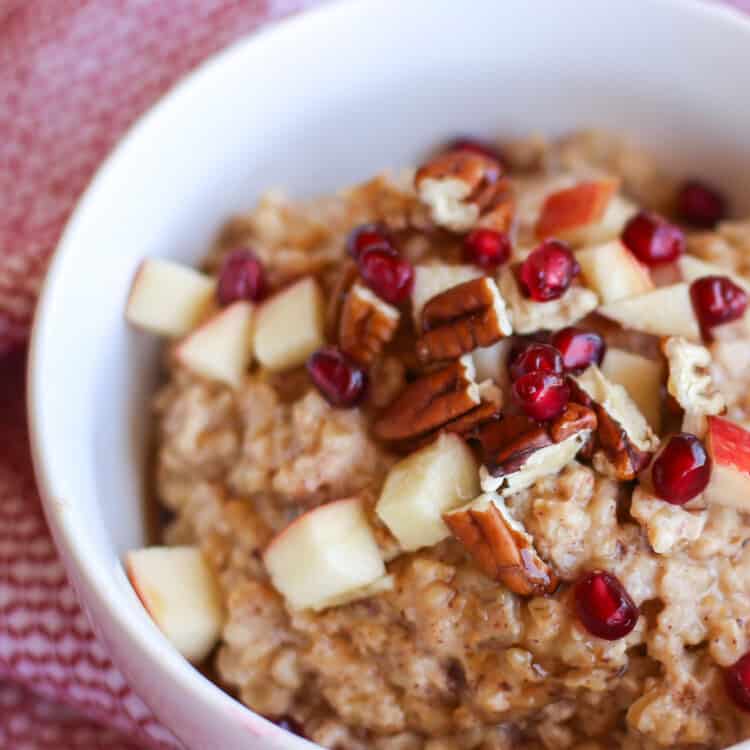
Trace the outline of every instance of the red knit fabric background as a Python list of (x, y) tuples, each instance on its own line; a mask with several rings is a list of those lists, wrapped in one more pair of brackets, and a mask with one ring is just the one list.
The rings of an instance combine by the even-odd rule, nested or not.
[(99, 164), (128, 127), (177, 80), (212, 53), (263, 24), (313, 3), (307, 0), (0, 0), (0, 748), (19, 750), (77, 750), (179, 747), (125, 682), (95, 638), (59, 563), (43, 518), (32, 476), (24, 413), (24, 347), (37, 293), (49, 258), (70, 211)]
[[(179, 746), (132, 691), (97, 642), (67, 582), (47, 530), (32, 477), (24, 412), (24, 348), (37, 294), (48, 260), (71, 210), (98, 165), (131, 123), (178, 79), (213, 52), (265, 23), (312, 4), (317, 0), (0, 0), (0, 748), (19, 750), (134, 750), (138, 748), (174, 748)], [(735, 5), (750, 11), (750, 0), (736, 0)]]

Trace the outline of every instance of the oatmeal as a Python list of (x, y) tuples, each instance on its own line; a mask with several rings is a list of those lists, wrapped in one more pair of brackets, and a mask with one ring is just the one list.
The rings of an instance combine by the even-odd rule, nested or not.
[[(537, 136), (496, 148), (472, 141), (457, 142), (415, 169), (379, 177), (329, 198), (297, 203), (274, 191), (223, 230), (200, 271), (148, 259), (137, 276), (128, 306), (130, 322), (171, 339), (164, 352), (165, 380), (154, 400), (157, 436), (156, 485), (160, 503), (171, 513), (160, 546), (130, 553), (127, 572), (152, 617), (179, 650), (196, 663), (211, 658), (217, 680), (250, 708), (324, 746), (344, 750), (657, 750), (661, 748), (719, 750), (750, 736), (750, 337), (748, 318), (750, 223), (727, 220), (724, 197), (700, 181), (679, 184), (662, 175), (648, 155), (609, 134), (579, 133), (552, 144)], [(178, 597), (169, 585), (176, 575), (185, 583)]]

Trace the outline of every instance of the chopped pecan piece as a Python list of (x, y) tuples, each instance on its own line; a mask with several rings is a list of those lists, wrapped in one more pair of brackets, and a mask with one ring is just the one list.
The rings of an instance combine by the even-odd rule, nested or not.
[(473, 366), (468, 359), (463, 358), (442, 369), (425, 375), (408, 385), (384, 411), (374, 425), (374, 434), (382, 440), (397, 441), (408, 439), (436, 429), (474, 409), (481, 401), (479, 389), (474, 380)]
[(504, 302), (494, 281), (486, 276), (457, 285), (435, 296), (424, 305), (421, 318), (423, 334), (417, 342), (417, 355), (423, 363), (457, 358), (479, 347), (487, 347), (512, 333)]
[(592, 365), (582, 375), (571, 379), (571, 400), (594, 410), (597, 418), (597, 439), (601, 450), (594, 454), (594, 467), (601, 473), (619, 480), (631, 480), (648, 465), (651, 455), (658, 447), (660, 441), (624, 387), (607, 379), (596, 365)]
[(363, 365), (369, 365), (381, 352), (384, 346), (393, 336), (399, 324), (400, 315), (399, 310), (383, 301), (361, 283), (357, 282), (352, 287), (347, 295), (342, 310), (339, 331), (339, 341), (341, 349), (353, 359)]
[(466, 506), (444, 514), (443, 519), (454, 535), (465, 546), (480, 569), (491, 578), (500, 582), (516, 594), (524, 596), (539, 595), (551, 593), (557, 588), (558, 578), (548, 565), (537, 554), (532, 539), (520, 523), (511, 518), (501, 498), (495, 495), (485, 494)]
[(501, 476), (518, 471), (532, 453), (553, 443), (553, 441), (545, 428), (526, 416), (509, 415), (496, 422), (487, 423), (475, 434), (480, 444), (483, 463), (493, 476)]
[(359, 275), (356, 263), (347, 259), (342, 265), (334, 282), (326, 312), (326, 335), (329, 340), (335, 341), (338, 333), (343, 307), (350, 289), (355, 283)]
[(516, 208), (516, 201), (509, 180), (503, 179), (498, 183), (493, 200), (489, 207), (483, 211), (477, 223), (476, 227), (491, 229), (498, 232), (507, 232), (511, 230)]
[(589, 408), (576, 403), (569, 403), (561, 415), (550, 424), (549, 429), (549, 433), (552, 439), (556, 443), (561, 442), (576, 433), (584, 430), (595, 431), (598, 423), (595, 412)]
[(595, 404), (594, 409), (597, 415), (598, 423), (597, 437), (602, 450), (594, 455), (594, 468), (601, 473), (611, 478), (624, 481), (634, 479), (638, 473), (647, 467), (653, 453), (639, 450), (629, 438), (625, 429), (599, 404)]
[(499, 162), (487, 156), (470, 151), (454, 150), (439, 154), (419, 169), (415, 176), (415, 186), (421, 201), (429, 207), (433, 221), (438, 225), (456, 232), (466, 232), (476, 224), (483, 210), (493, 206), (499, 194), (507, 191), (507, 184), (501, 180), (502, 169)]
[(512, 494), (530, 486), (542, 477), (558, 473), (590, 442), (592, 414), (576, 414), (569, 410), (567, 414), (570, 424), (565, 423), (565, 413), (554, 431), (558, 439), (553, 438), (552, 427), (548, 428), (524, 416), (507, 416), (499, 421), (485, 424), (475, 434), (480, 444), (484, 465), (480, 468), (480, 479), (482, 487), (487, 493), (502, 490), (503, 495)]

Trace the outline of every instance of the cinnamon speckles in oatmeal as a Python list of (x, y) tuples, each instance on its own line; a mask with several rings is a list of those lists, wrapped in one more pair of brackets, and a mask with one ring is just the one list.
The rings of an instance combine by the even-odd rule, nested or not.
[[(716, 750), (749, 737), (750, 673), (735, 665), (750, 651), (750, 445), (750, 333), (741, 294), (713, 300), (726, 323), (699, 329), (690, 287), (704, 276), (728, 276), (741, 292), (749, 287), (750, 223), (733, 221), (694, 233), (668, 215), (679, 186), (661, 174), (649, 156), (609, 134), (579, 133), (554, 143), (535, 138), (503, 145), (501, 159), (466, 145), (398, 175), (378, 177), (337, 196), (299, 203), (273, 192), (223, 230), (201, 273), (164, 264), (139, 275), (127, 312), (130, 320), (152, 331), (184, 331), (166, 348), (166, 378), (154, 401), (157, 441), (155, 474), (159, 500), (173, 515), (160, 540), (170, 548), (197, 548), (222, 604), (194, 626), (213, 651), (215, 678), (250, 708), (275, 720), (291, 721), (311, 740), (337, 750)], [(227, 253), (238, 248), (251, 249), (270, 293), (265, 300), (215, 294)], [(564, 368), (579, 355), (535, 357), (551, 348), (557, 330), (572, 325), (600, 336), (613, 354), (575, 371)], [(658, 266), (656, 239), (640, 236), (636, 255), (620, 239), (638, 210), (656, 211), (687, 254)], [(570, 266), (564, 273), (549, 253), (534, 264), (533, 288), (555, 288), (554, 300), (530, 294), (519, 280), (521, 266), (543, 237), (561, 245)], [(465, 236), (479, 226), (512, 251), (493, 264), (471, 266), (463, 249)], [(199, 636), (181, 632), (179, 612), (150, 612), (175, 645)], [(187, 580), (182, 607), (209, 608), (206, 592)], [(700, 455), (710, 462), (709, 478), (692, 492), (687, 479)], [(343, 409), (353, 371), (366, 381), (354, 407)], [(154, 571), (129, 569), (137, 590), (161, 582)], [(323, 350), (338, 352), (311, 378), (309, 361)], [(349, 235), (364, 223), (376, 227), (356, 237), (356, 253), (346, 251)], [(228, 367), (243, 373), (235, 384), (214, 376)], [(548, 415), (542, 407), (553, 385), (557, 412)], [(580, 420), (562, 432), (560, 414)], [(664, 452), (679, 431), (691, 435)], [(142, 281), (157, 276), (161, 293)]]

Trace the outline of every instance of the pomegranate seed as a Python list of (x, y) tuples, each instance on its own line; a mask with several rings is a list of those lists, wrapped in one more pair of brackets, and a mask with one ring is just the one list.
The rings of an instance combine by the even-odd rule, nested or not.
[(639, 611), (620, 581), (613, 575), (604, 571), (590, 571), (576, 584), (574, 594), (577, 616), (588, 632), (602, 639), (615, 640), (622, 638), (632, 631), (639, 617)]
[(382, 299), (392, 304), (398, 304), (404, 301), (410, 294), (414, 283), (414, 271), (413, 266), (393, 249), (381, 246), (377, 246), (363, 253), (359, 259), (359, 266), (361, 275), (365, 283)]
[(645, 211), (641, 211), (629, 220), (625, 226), (622, 236), (622, 241), (629, 250), (641, 261), (645, 264), (651, 266), (674, 261), (684, 252), (686, 243), (684, 233), (680, 228), (653, 214)]
[(468, 263), (472, 263), (486, 269), (492, 269), (506, 262), (511, 255), (511, 246), (510, 239), (507, 233), (479, 227), (466, 236), (463, 247), (463, 258)]
[(676, 505), (684, 504), (704, 490), (710, 478), (711, 470), (711, 461), (703, 444), (696, 436), (688, 433), (678, 433), (670, 438), (652, 463), (652, 481), (657, 494), (668, 503)]
[(574, 327), (567, 327), (557, 332), (552, 339), (552, 344), (560, 352), (566, 372), (580, 373), (592, 364), (598, 365), (602, 362), (606, 349), (606, 345), (603, 339), (598, 333)]
[(691, 284), (690, 293), (694, 310), (701, 326), (705, 330), (738, 319), (744, 315), (748, 301), (748, 295), (743, 289), (726, 276), (708, 276), (696, 280)]
[(678, 212), (684, 221), (696, 227), (705, 228), (712, 228), (726, 217), (727, 211), (727, 206), (725, 198), (720, 192), (703, 182), (696, 180), (689, 180), (683, 184), (678, 193), (677, 200)]
[(448, 144), (446, 151), (470, 151), (496, 160), (501, 163), (501, 157), (499, 152), (495, 147), (488, 143), (468, 137), (461, 137), (454, 140)]
[(389, 231), (383, 224), (375, 223), (361, 225), (352, 230), (347, 239), (347, 250), (350, 256), (356, 260), (360, 257), (365, 250), (378, 246), (392, 247), (392, 239)]
[(520, 278), (521, 284), (526, 294), (536, 301), (548, 301), (560, 298), (569, 287), (572, 280), (580, 271), (580, 267), (569, 247), (563, 242), (556, 240), (548, 240), (536, 247), (521, 265), (520, 272)]
[(329, 403), (337, 407), (351, 407), (361, 400), (365, 392), (367, 381), (365, 371), (335, 347), (326, 347), (312, 354), (308, 360), (307, 365), (308, 372), (315, 385)]
[(239, 300), (259, 301), (265, 296), (267, 289), (264, 270), (260, 261), (252, 251), (240, 248), (232, 251), (226, 255), (221, 266), (217, 288), (217, 300), (222, 307)]
[(750, 652), (743, 656), (734, 664), (725, 670), (725, 685), (727, 692), (737, 707), (745, 711), (750, 711)]
[(509, 358), (509, 372), (512, 380), (514, 381), (529, 373), (537, 371), (563, 374), (563, 361), (559, 351), (552, 346), (542, 343), (528, 343)]
[(513, 383), (513, 392), (516, 399), (527, 416), (540, 421), (546, 421), (554, 419), (562, 413), (569, 401), (569, 387), (563, 376), (557, 373), (547, 372), (537, 370), (524, 374)]

